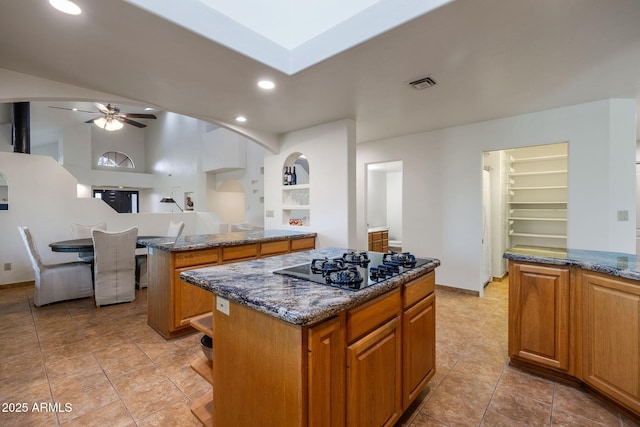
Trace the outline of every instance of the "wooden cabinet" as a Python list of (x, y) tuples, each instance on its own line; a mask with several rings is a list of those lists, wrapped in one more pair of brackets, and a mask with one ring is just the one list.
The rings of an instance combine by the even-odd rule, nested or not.
[(313, 249), (315, 245), (315, 237), (306, 237), (298, 239), (290, 239), (286, 238), (248, 244), (229, 245), (213, 248), (174, 252), (150, 248), (147, 259), (149, 280), (147, 293), (148, 303), (148, 324), (168, 340), (194, 332), (190, 324), (190, 319), (203, 314), (210, 313), (213, 306), (213, 298), (211, 293), (180, 280), (179, 275), (183, 271), (212, 266), (219, 264), (243, 261), (297, 251)]
[(348, 320), (358, 326), (347, 325), (352, 337), (363, 335), (358, 339), (347, 346), (347, 394), (346, 398), (347, 422), (348, 427), (392, 426), (402, 413), (402, 339), (400, 313), (400, 292), (396, 291), (390, 295), (379, 298), (355, 310), (349, 311)]
[(368, 233), (368, 250), (378, 252), (388, 252), (388, 241), (389, 239), (388, 234), (388, 230), (382, 230), (378, 231), (372, 231)]
[(568, 267), (532, 264), (510, 261), (509, 273), (509, 353), (510, 357), (527, 361), (534, 364), (562, 371), (569, 371), (569, 346), (570, 334), (569, 330), (570, 292), (570, 271)]
[[(211, 419), (215, 426), (234, 426), (359, 427), (393, 426), (435, 372), (435, 274), (431, 272), (377, 298), (314, 325), (298, 326), (229, 300), (229, 310), (225, 313), (214, 308), (211, 333), (214, 338), (213, 360), (216, 367), (212, 374), (213, 389), (221, 392), (212, 393), (213, 405), (205, 398), (200, 402), (194, 402), (192, 412), (204, 423)], [(208, 375), (200, 360), (199, 374)], [(196, 370), (198, 360), (191, 365)]]
[(407, 408), (422, 390), (435, 373), (436, 348), (435, 343), (436, 339), (435, 332), (435, 294), (431, 293), (412, 306), (404, 310), (403, 315), (403, 407)]
[(638, 282), (591, 272), (583, 271), (581, 275), (583, 313), (582, 332), (582, 380), (596, 389), (635, 412), (640, 414), (640, 288)]
[(346, 343), (344, 322), (346, 317), (342, 315), (331, 319), (309, 329), (308, 336), (308, 399), (309, 403), (308, 420), (308, 427), (345, 427), (345, 354), (344, 350)]

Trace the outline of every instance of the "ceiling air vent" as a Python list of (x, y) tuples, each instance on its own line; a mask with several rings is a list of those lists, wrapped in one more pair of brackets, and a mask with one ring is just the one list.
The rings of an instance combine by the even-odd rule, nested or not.
[(425, 89), (436, 85), (437, 81), (431, 76), (426, 76), (428, 77), (421, 78), (414, 81), (409, 82), (409, 85), (413, 87), (414, 89), (419, 90)]

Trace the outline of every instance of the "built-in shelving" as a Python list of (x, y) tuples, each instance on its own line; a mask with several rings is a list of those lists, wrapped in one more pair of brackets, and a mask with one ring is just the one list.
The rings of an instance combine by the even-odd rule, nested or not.
[[(191, 407), (191, 411), (196, 418), (205, 426), (213, 426), (213, 394), (206, 394), (199, 399), (194, 401)], [(212, 363), (204, 354), (190, 363), (191, 368), (209, 383), (213, 385), (213, 368)], [(210, 337), (213, 337), (213, 313), (207, 313), (191, 319), (190, 323), (192, 327)]]
[(520, 148), (509, 151), (509, 163), (507, 175), (508, 189), (507, 210), (507, 228), (512, 247), (518, 244), (537, 246), (566, 247), (567, 232), (568, 158), (567, 143)]
[(294, 185), (282, 185), (282, 222), (284, 226), (301, 227), (309, 227), (311, 220), (309, 172), (309, 165), (307, 159), (299, 153), (296, 153), (287, 159), (283, 168), (287, 167), (292, 169), (296, 167), (297, 183)]

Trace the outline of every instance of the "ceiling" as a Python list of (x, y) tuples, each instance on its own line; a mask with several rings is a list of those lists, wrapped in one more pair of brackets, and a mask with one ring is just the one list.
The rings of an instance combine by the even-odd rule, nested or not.
[[(609, 98), (639, 98), (640, 83), (640, 0), (457, 0), (296, 73), (289, 75), (126, 2), (77, 0), (84, 13), (76, 17), (58, 14), (44, 0), (10, 0), (3, 2), (0, 17), (0, 68), (106, 93), (181, 114), (243, 130), (233, 120), (240, 113), (249, 119), (243, 126), (247, 132), (268, 137), (343, 118), (354, 119), (358, 143)], [(418, 92), (406, 83), (431, 74), (439, 84)], [(257, 80), (271, 78), (278, 86), (268, 93), (255, 87)]]

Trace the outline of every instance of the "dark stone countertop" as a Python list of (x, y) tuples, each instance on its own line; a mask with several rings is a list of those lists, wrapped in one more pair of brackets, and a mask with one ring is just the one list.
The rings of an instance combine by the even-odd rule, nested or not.
[(602, 273), (614, 276), (636, 280), (640, 280), (640, 265), (636, 255), (624, 253), (575, 249), (564, 249), (518, 245), (508, 250), (504, 254), (504, 258), (512, 260), (555, 265), (577, 266), (583, 269)]
[(222, 297), (293, 324), (302, 326), (314, 324), (326, 319), (344, 310), (352, 308), (398, 287), (435, 269), (441, 262), (437, 259), (432, 259), (426, 264), (359, 291), (350, 291), (273, 273), (274, 270), (299, 264), (309, 263), (313, 258), (338, 257), (349, 250), (340, 248), (326, 248), (242, 262), (226, 264), (182, 272), (179, 277), (185, 281)]
[(267, 230), (263, 231), (242, 231), (214, 234), (184, 236), (176, 238), (168, 237), (145, 239), (139, 239), (139, 243), (149, 247), (174, 252), (213, 248), (227, 246), (233, 246), (253, 243), (274, 241), (286, 239), (289, 240), (311, 237), (317, 237), (316, 233), (287, 230)]

